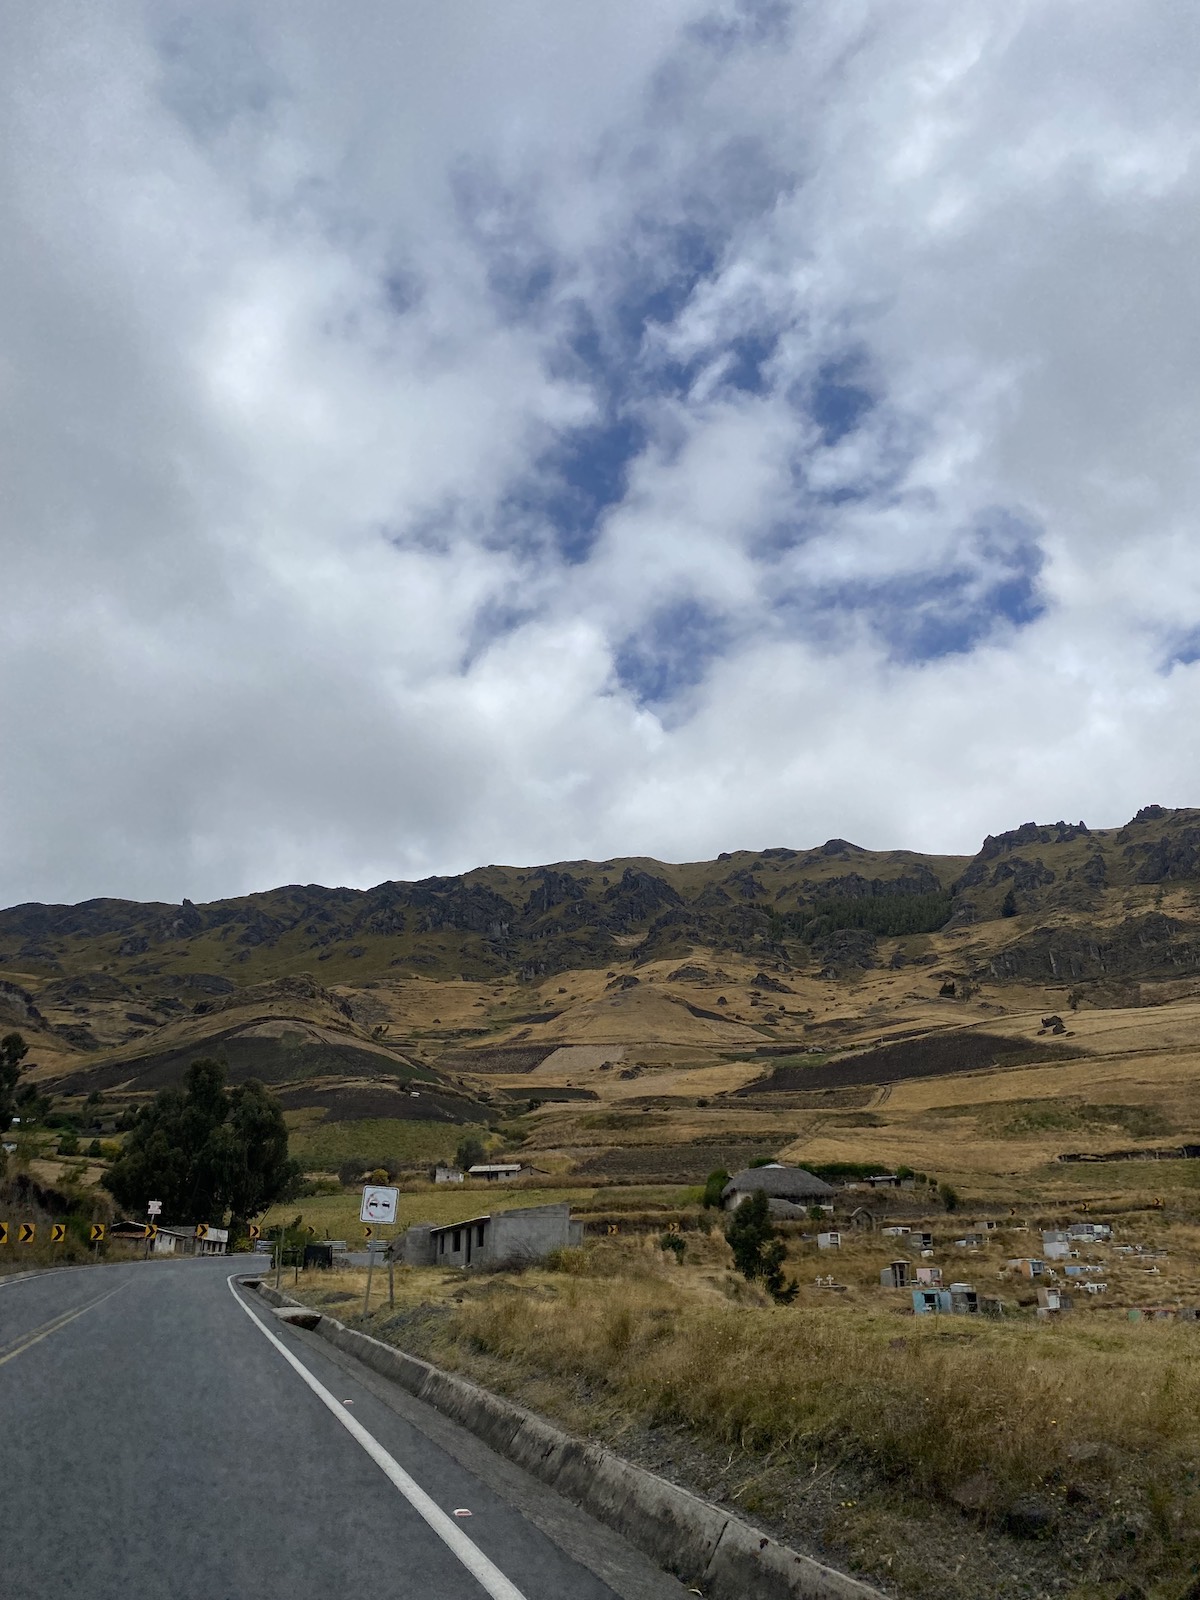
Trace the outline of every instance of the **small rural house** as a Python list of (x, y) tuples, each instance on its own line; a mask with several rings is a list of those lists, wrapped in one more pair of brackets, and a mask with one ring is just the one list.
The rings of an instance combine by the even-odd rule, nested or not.
[(210, 1256), (226, 1254), (229, 1234), (227, 1229), (208, 1225), (206, 1237), (197, 1237), (197, 1224), (189, 1225), (159, 1226), (153, 1242), (153, 1250), (155, 1254)]
[(835, 1192), (832, 1187), (804, 1169), (786, 1167), (776, 1162), (762, 1166), (746, 1169), (732, 1176), (722, 1192), (722, 1201), (725, 1209), (730, 1211), (758, 1192), (766, 1192), (772, 1215), (796, 1218), (806, 1215), (809, 1206), (818, 1205), (830, 1211)]
[(462, 1222), (442, 1225), (415, 1223), (395, 1240), (394, 1252), (406, 1265), (465, 1267), (536, 1261), (553, 1250), (582, 1243), (582, 1222), (571, 1220), (569, 1205), (562, 1203), (545, 1206), (522, 1208), (475, 1217)]
[(467, 1176), (489, 1182), (498, 1182), (514, 1179), (520, 1176), (523, 1169), (520, 1161), (510, 1163), (486, 1163), (473, 1165), (468, 1170)]
[(465, 1180), (465, 1176), (461, 1169), (452, 1165), (439, 1163), (434, 1167), (433, 1178), (434, 1184), (462, 1184)]

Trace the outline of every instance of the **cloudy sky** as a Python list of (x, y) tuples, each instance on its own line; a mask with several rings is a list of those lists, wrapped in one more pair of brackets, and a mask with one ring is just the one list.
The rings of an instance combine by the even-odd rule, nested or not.
[(1200, 598), (1200, 10), (1192, 0), (923, 0), (630, 0), (191, 4), (52, 0), (4, 9), (0, 31), (0, 903), (107, 895), (200, 900), (290, 881), (361, 884), (515, 862), (646, 853), (673, 860), (840, 835), (873, 846), (974, 851), (983, 835), (1034, 817), (1118, 824), (1144, 803), (1199, 804)]

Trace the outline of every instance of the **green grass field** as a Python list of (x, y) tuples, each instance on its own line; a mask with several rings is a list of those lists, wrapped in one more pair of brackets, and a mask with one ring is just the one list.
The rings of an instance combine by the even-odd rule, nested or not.
[[(593, 1189), (519, 1188), (484, 1186), (430, 1185), (426, 1191), (399, 1194), (398, 1227), (403, 1228), (414, 1222), (452, 1223), (501, 1210), (566, 1202), (577, 1205), (589, 1202), (595, 1193)], [(350, 1189), (342, 1194), (312, 1197), (273, 1207), (262, 1222), (264, 1232), (281, 1221), (291, 1222), (299, 1213), (305, 1225), (315, 1226), (319, 1234), (354, 1242), (363, 1239), (363, 1225), (359, 1222), (360, 1192)]]
[[(672, 1209), (697, 1202), (701, 1191), (693, 1186), (622, 1186), (618, 1188), (503, 1185), (430, 1185), (415, 1192), (400, 1191), (397, 1228), (421, 1221), (452, 1223), (501, 1210), (566, 1202), (586, 1218), (588, 1213)], [(261, 1222), (265, 1232), (282, 1221), (291, 1223), (298, 1214), (320, 1234), (353, 1242), (363, 1239), (359, 1218), (360, 1190), (349, 1189), (339, 1194), (309, 1197), (274, 1206)]]
[(440, 1159), (452, 1159), (460, 1140), (471, 1136), (486, 1142), (490, 1130), (479, 1125), (379, 1118), (325, 1123), (319, 1110), (288, 1112), (289, 1152), (309, 1171), (336, 1171), (343, 1162), (360, 1157), (364, 1169), (391, 1161), (401, 1164), (432, 1163)]

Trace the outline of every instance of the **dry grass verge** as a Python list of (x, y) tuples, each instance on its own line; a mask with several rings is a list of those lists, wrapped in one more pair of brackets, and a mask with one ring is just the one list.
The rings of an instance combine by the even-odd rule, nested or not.
[[(1194, 1325), (1130, 1324), (1112, 1318), (1080, 1317), (1057, 1324), (902, 1320), (889, 1310), (844, 1304), (776, 1307), (725, 1271), (720, 1240), (689, 1243), (689, 1267), (670, 1267), (653, 1245), (622, 1241), (564, 1254), (559, 1271), (474, 1279), (434, 1272), (401, 1272), (397, 1311), (375, 1313), (372, 1331), (519, 1397), (716, 1497), (729, 1499), (786, 1538), (851, 1560), (907, 1595), (1133, 1597), (1181, 1600), (1200, 1571), (1200, 1333)], [(326, 1282), (347, 1321), (360, 1309), (343, 1283)]]

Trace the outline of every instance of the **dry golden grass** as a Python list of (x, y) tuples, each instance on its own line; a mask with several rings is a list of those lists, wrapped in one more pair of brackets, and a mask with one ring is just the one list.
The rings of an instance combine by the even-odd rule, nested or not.
[[(885, 1570), (902, 1593), (1005, 1596), (1014, 1591), (969, 1565), (980, 1549), (979, 1524), (995, 1533), (1011, 1509), (1034, 1500), (1052, 1518), (1075, 1600), (1119, 1593), (1179, 1597), (1200, 1554), (1200, 1334), (1193, 1324), (1130, 1323), (1119, 1316), (1078, 1314), (1057, 1321), (899, 1318), (900, 1295), (879, 1290), (876, 1275), (892, 1241), (859, 1240), (839, 1257), (792, 1244), (788, 1267), (807, 1278), (798, 1303), (780, 1308), (731, 1273), (723, 1239), (689, 1236), (684, 1266), (675, 1265), (649, 1240), (608, 1241), (563, 1255), (559, 1270), (475, 1277), (432, 1269), (397, 1272), (395, 1312), (386, 1306), (386, 1274), (376, 1274), (369, 1326), (382, 1336), (534, 1403), (567, 1423), (619, 1442), (632, 1429), (674, 1427), (711, 1452), (727, 1452), (742, 1507), (764, 1511), (816, 1473), (848, 1472), (857, 1498), (833, 1513), (838, 1537), (865, 1548), (868, 1528), (887, 1522), (891, 1547), (931, 1545), (924, 1561)], [(299, 1293), (348, 1321), (360, 1318), (365, 1273), (302, 1278)], [(973, 1257), (939, 1251), (948, 1275), (982, 1280), (1014, 1242)], [(1200, 1286), (1200, 1229), (1173, 1229), (1171, 1244)], [(848, 1296), (833, 1298), (807, 1282), (816, 1265), (850, 1283)], [(943, 1566), (947, 1548), (968, 1575), (952, 1584)], [(964, 1517), (953, 1502), (969, 1486), (977, 1513)]]

